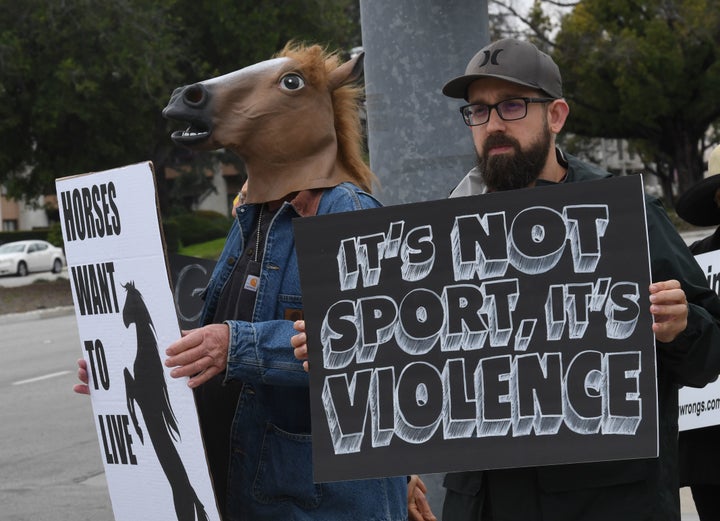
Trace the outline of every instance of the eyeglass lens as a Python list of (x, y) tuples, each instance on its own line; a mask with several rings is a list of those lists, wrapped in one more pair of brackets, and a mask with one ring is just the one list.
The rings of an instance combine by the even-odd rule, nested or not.
[(472, 126), (486, 123), (489, 119), (492, 108), (495, 108), (500, 118), (507, 121), (521, 119), (526, 116), (527, 106), (526, 100), (519, 98), (505, 100), (494, 105), (472, 104), (465, 107), (463, 111), (463, 116), (467, 124)]

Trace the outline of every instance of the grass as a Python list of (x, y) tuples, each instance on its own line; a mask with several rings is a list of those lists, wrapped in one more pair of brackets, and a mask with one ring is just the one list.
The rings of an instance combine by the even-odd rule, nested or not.
[(217, 260), (222, 250), (225, 243), (225, 238), (220, 238), (211, 241), (195, 244), (180, 248), (178, 254), (189, 256), (202, 258), (212, 260)]

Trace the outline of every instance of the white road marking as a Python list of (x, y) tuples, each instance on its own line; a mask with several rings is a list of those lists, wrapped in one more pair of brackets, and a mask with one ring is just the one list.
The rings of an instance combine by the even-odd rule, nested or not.
[(35, 382), (56, 377), (64, 375), (72, 372), (67, 370), (48, 374), (33, 378), (18, 381), (11, 384), (13, 385), (21, 385)]

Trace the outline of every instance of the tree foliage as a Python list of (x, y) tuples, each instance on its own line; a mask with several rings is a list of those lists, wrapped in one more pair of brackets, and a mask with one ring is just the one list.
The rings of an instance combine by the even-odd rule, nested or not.
[(701, 178), (703, 170), (702, 154), (708, 129), (720, 116), (720, 0), (582, 0), (563, 20), (555, 42), (554, 56), (563, 73), (564, 89), (572, 110), (567, 129), (579, 135), (636, 140), (638, 149), (659, 166), (657, 173), (667, 184), (676, 174), (681, 192)]
[(165, 166), (192, 159), (193, 154), (177, 149), (169, 139), (171, 125), (160, 114), (174, 88), (233, 70), (270, 57), (290, 39), (318, 42), (334, 49), (348, 49), (360, 42), (359, 8), (353, 0), (129, 0), (66, 0), (49, 2), (45, 0), (0, 0), (0, 181), (12, 196), (30, 198), (43, 193), (54, 193), (54, 178), (110, 168), (152, 159), (161, 185)]
[(497, 16), (502, 22), (499, 37), (511, 35), (531, 40), (556, 59), (563, 75), (564, 90), (572, 110), (565, 130), (585, 138), (614, 138), (627, 140), (632, 150), (640, 154), (648, 172), (659, 176), (670, 203), (673, 186), (678, 186), (680, 192), (702, 177), (704, 153), (710, 145), (720, 140), (720, 89), (720, 2), (716, 0), (593, 0), (567, 1), (535, 0), (526, 12), (517, 8), (511, 0), (489, 0), (501, 13)]
[(12, 195), (54, 193), (52, 182), (56, 177), (113, 167), (150, 158), (158, 124), (157, 110), (167, 95), (168, 85), (178, 81), (178, 74), (168, 65), (174, 62), (173, 35), (165, 29), (167, 12), (162, 2), (109, 0), (104, 2), (85, 0), (68, 0), (61, 2), (1, 0), (0, 5), (0, 156), (0, 177)]
[(203, 80), (206, 74), (226, 73), (267, 58), (280, 49), (291, 39), (326, 44), (332, 48), (349, 50), (353, 46), (360, 45), (359, 3), (351, 0), (266, 0), (260, 2), (251, 0), (178, 0), (175, 12), (180, 19), (179, 26), (188, 56), (196, 69), (185, 71), (192, 76), (187, 81)]

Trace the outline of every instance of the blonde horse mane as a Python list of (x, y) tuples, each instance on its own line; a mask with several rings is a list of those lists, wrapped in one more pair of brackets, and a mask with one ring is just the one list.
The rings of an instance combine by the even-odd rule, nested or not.
[[(359, 110), (363, 94), (363, 88), (356, 84), (344, 84), (335, 89), (331, 93), (332, 104), (334, 112), (334, 123), (338, 145), (338, 160), (360, 187), (368, 193), (372, 192), (373, 184), (378, 184), (377, 178), (368, 166), (363, 157), (363, 146), (360, 116)], [(300, 63), (306, 81), (320, 89), (328, 87), (328, 74), (335, 69), (342, 63), (338, 53), (329, 51), (319, 45), (306, 45), (291, 40), (276, 56), (290, 57)]]

